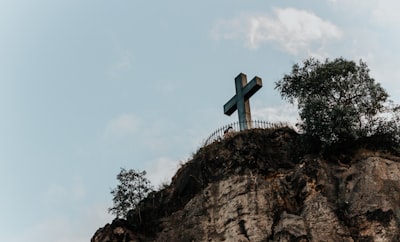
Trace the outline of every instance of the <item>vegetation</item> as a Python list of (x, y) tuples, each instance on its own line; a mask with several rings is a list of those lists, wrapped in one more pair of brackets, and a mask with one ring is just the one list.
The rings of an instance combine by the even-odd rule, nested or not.
[(307, 138), (320, 148), (327, 148), (337, 144), (355, 141), (366, 137), (379, 136), (397, 147), (399, 143), (399, 107), (389, 106), (388, 94), (369, 74), (369, 70), (365, 62), (358, 63), (340, 58), (323, 62), (311, 58), (304, 61), (302, 65), (294, 64), (291, 74), (286, 74), (282, 79), (275, 83), (282, 97), (290, 102), (298, 105), (301, 122), (299, 126)]
[[(147, 171), (136, 171), (133, 169), (127, 170), (122, 167), (120, 172), (117, 176), (117, 178), (120, 183), (117, 187), (111, 190), (113, 197), (114, 207), (109, 208), (109, 212), (119, 217), (126, 218), (128, 211), (132, 209), (139, 209), (138, 206), (139, 202), (141, 201), (153, 190), (149, 180), (145, 176)], [(140, 210), (138, 214), (140, 215)]]
[[(203, 147), (193, 155), (193, 159), (183, 164), (172, 180), (171, 185), (165, 183), (159, 191), (148, 195), (152, 190), (150, 183), (145, 177), (146, 171), (126, 170), (122, 168), (117, 177), (120, 183), (112, 192), (114, 205), (109, 211), (119, 217), (124, 217), (137, 228), (144, 228), (152, 233), (158, 230), (159, 224), (154, 224), (155, 218), (160, 218), (172, 213), (184, 207), (190, 200), (210, 183), (225, 178), (230, 174), (248, 174), (251, 178), (254, 174), (273, 175), (283, 169), (291, 169), (296, 167), (303, 159), (306, 152), (302, 146), (302, 137), (307, 137), (323, 150), (328, 150), (337, 145), (342, 145), (351, 142), (357, 145), (365, 142), (373, 147), (382, 146), (398, 148), (400, 143), (400, 107), (391, 104), (385, 90), (370, 77), (367, 65), (361, 61), (357, 63), (340, 58), (330, 61), (320, 62), (314, 59), (307, 59), (301, 66), (297, 64), (293, 66), (292, 72), (276, 83), (276, 87), (284, 98), (298, 105), (301, 119), (300, 127), (303, 131), (301, 135), (289, 127), (283, 127), (267, 129), (251, 129), (239, 132), (233, 137), (224, 139)], [(337, 153), (343, 156), (343, 152)]]

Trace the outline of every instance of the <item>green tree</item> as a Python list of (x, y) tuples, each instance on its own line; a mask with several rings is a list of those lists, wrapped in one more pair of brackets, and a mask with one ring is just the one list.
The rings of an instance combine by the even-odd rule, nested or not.
[(312, 58), (309, 58), (303, 62), (302, 66), (295, 64), (290, 74), (286, 74), (282, 79), (275, 83), (282, 97), (290, 102), (298, 105), (301, 122), (299, 125), (302, 131), (309, 137), (320, 142), (324, 146), (329, 146), (336, 143), (368, 136), (373, 134), (377, 129), (377, 125), (380, 121), (379, 114), (386, 110), (385, 103), (387, 101), (388, 95), (384, 89), (370, 77), (368, 68), (365, 62), (361, 61), (358, 63), (340, 58), (332, 60), (326, 59), (324, 63)]
[(140, 201), (141, 201), (153, 190), (149, 180), (145, 176), (147, 171), (136, 171), (133, 169), (127, 170), (122, 167), (120, 173), (116, 176), (119, 183), (117, 187), (111, 190), (113, 197), (114, 207), (109, 208), (109, 212), (119, 217), (125, 218), (129, 210), (134, 209), (138, 209), (139, 211), (138, 205)]

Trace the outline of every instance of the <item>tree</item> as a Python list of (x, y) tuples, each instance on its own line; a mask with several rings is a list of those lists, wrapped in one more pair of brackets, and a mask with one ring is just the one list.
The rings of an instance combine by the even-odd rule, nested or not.
[(388, 95), (384, 89), (369, 76), (369, 70), (365, 62), (360, 61), (358, 64), (353, 61), (349, 61), (342, 58), (338, 58), (331, 61), (327, 58), (324, 63), (310, 57), (303, 62), (302, 66), (295, 64), (290, 74), (286, 74), (282, 79), (275, 83), (282, 97), (292, 103), (297, 103), (301, 120), (300, 127), (303, 132), (314, 140), (318, 141), (324, 146), (329, 146), (333, 144), (366, 136), (373, 134), (377, 129), (376, 125), (380, 119), (378, 114), (385, 111), (385, 105)]
[(109, 213), (110, 212), (118, 217), (126, 218), (128, 211), (132, 209), (137, 209), (139, 210), (138, 206), (139, 202), (143, 200), (152, 190), (152, 187), (149, 180), (145, 176), (147, 171), (136, 171), (133, 169), (127, 170), (122, 167), (120, 172), (117, 176), (117, 180), (121, 183), (117, 187), (111, 190), (113, 197), (114, 206), (109, 209)]

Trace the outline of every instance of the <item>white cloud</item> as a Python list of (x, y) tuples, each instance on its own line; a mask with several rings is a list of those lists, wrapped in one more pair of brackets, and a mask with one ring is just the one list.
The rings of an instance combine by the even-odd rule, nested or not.
[(387, 24), (393, 24), (397, 25), (400, 24), (400, 16), (398, 12), (400, 8), (400, 2), (397, 0), (378, 0), (380, 1), (376, 1), (376, 6), (377, 5), (373, 10), (372, 14), (375, 20), (380, 23), (384, 25)]
[(104, 136), (107, 138), (120, 137), (128, 136), (134, 134), (137, 130), (138, 126), (138, 122), (136, 118), (131, 114), (123, 114), (111, 120), (110, 120), (106, 127), (104, 132)]
[(252, 115), (254, 120), (264, 120), (266, 121), (275, 123), (276, 122), (287, 122), (295, 126), (295, 124), (299, 122), (298, 110), (296, 106), (291, 104), (284, 104), (280, 106), (268, 107), (257, 107), (252, 110)]
[(374, 22), (385, 26), (393, 24), (400, 24), (400, 16), (398, 13), (398, 9), (400, 9), (400, 2), (397, 0), (326, 0), (331, 3), (335, 6), (341, 9), (346, 10), (350, 10), (355, 15), (362, 13), (365, 17), (365, 19), (374, 21)]
[(177, 170), (179, 165), (179, 161), (164, 157), (162, 157), (151, 163), (151, 167), (148, 168), (147, 178), (148, 176), (148, 178), (156, 188), (160, 185), (165, 182), (169, 184), (172, 177), (175, 173)]
[(273, 16), (265, 15), (243, 14), (237, 18), (229, 20), (221, 20), (217, 22), (212, 31), (213, 36), (217, 39), (223, 39), (227, 40), (232, 39), (244, 38), (246, 47), (253, 49), (259, 48), (263, 43), (273, 43), (277, 45), (282, 49), (287, 52), (294, 55), (304, 52), (311, 52), (323, 48), (326, 42), (332, 39), (339, 39), (342, 35), (341, 29), (328, 21), (322, 19), (312, 12), (308, 11), (291, 8), (275, 8)]

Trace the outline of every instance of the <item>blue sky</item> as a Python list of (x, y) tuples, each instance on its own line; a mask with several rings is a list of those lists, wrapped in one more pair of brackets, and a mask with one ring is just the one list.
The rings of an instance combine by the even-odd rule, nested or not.
[(156, 187), (162, 182), (169, 182), (180, 163), (188, 160), (208, 135), (221, 126), (237, 120), (236, 112), (231, 118), (223, 114), (223, 106), (234, 94), (234, 78), (241, 72), (247, 73), (249, 79), (256, 75), (263, 79), (263, 88), (255, 94), (251, 100), (253, 119), (296, 122), (297, 110), (281, 100), (273, 83), (290, 71), (292, 65), (310, 56), (321, 58), (342, 56), (349, 59), (366, 61), (374, 78), (383, 85), (396, 103), (400, 102), (399, 33), (400, 18), (396, 11), (400, 8), (397, 0), (310, 0), (276, 1), (237, 0), (203, 1), (155, 1), (125, 0), (112, 1), (0, 0), (0, 181), (2, 192), (0, 203), (0, 241), (77, 242), (88, 241), (97, 229), (114, 218), (106, 212), (112, 204), (110, 189), (116, 186), (116, 175), (122, 167), (148, 170), (148, 176)]

